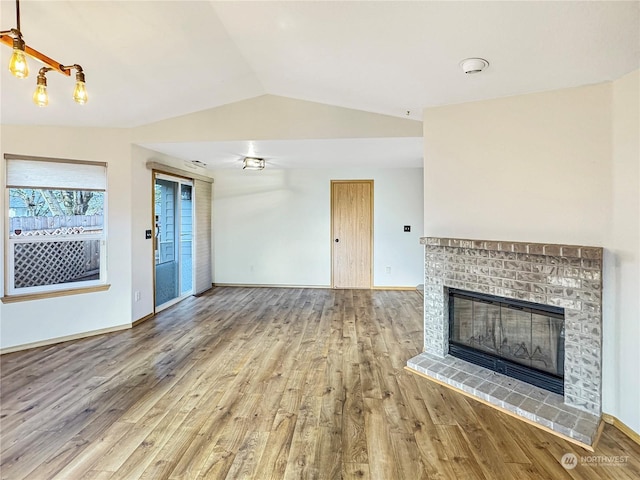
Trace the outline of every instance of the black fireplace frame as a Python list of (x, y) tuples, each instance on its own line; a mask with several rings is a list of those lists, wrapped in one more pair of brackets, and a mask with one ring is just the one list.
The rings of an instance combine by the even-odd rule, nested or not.
[[(451, 306), (453, 297), (497, 305), (504, 307), (530, 311), (552, 317), (565, 319), (563, 308), (474, 292), (448, 288), (449, 310), (449, 354), (456, 357), (469, 362), (509, 376), (560, 395), (564, 395), (564, 375), (557, 375), (531, 367), (527, 367), (494, 354), (467, 346), (452, 339), (454, 320), (454, 310)], [(564, 371), (564, 326), (559, 339), (562, 343), (562, 349), (557, 350), (562, 353), (558, 356), (558, 371)]]

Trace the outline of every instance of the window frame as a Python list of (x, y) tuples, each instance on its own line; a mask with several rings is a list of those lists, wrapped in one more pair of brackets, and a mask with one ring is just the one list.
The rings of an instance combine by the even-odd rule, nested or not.
[[(4, 167), (5, 173), (4, 190), (5, 206), (4, 211), (5, 223), (4, 246), (5, 260), (4, 295), (3, 301), (20, 298), (32, 299), (108, 289), (107, 247), (108, 243), (108, 178), (107, 163), (78, 160), (8, 154), (4, 154)], [(11, 188), (21, 188), (37, 190), (49, 189), (54, 190), (79, 190), (78, 188), (58, 187), (52, 188), (35, 185), (9, 185), (7, 176), (8, 164), (13, 160), (60, 163), (70, 165), (89, 165), (103, 169), (104, 179), (104, 189), (86, 188), (85, 191), (98, 191), (103, 193), (102, 217), (102, 231), (98, 233), (64, 234), (58, 235), (38, 235), (19, 237), (11, 236), (11, 221), (10, 212), (11, 208), (10, 193)], [(98, 239), (100, 248), (98, 278), (94, 279), (15, 288), (15, 246), (22, 243), (67, 242), (91, 241)]]

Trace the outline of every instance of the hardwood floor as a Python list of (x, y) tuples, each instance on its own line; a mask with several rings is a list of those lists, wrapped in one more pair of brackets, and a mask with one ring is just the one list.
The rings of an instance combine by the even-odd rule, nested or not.
[(582, 457), (591, 453), (404, 370), (405, 361), (422, 350), (422, 299), (416, 292), (398, 291), (227, 288), (220, 287), (201, 297), (188, 299), (131, 330), (1, 356), (1, 450), (0, 469), (2, 479), (340, 479), (575, 479), (640, 478), (640, 448), (613, 427), (607, 426), (594, 456), (628, 456), (625, 462), (612, 465), (580, 464), (573, 470), (565, 470), (558, 461), (566, 452)]

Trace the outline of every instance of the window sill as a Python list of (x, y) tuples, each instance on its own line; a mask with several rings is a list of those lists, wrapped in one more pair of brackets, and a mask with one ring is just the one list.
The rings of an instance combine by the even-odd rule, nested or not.
[(36, 300), (65, 296), (89, 293), (104, 291), (109, 290), (110, 284), (72, 289), (61, 290), (27, 294), (9, 295), (1, 298), (2, 303), (12, 303)]

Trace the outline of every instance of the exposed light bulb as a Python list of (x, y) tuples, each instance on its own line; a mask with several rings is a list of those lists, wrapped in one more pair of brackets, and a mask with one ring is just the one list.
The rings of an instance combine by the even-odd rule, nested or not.
[(46, 85), (38, 84), (33, 96), (33, 100), (35, 104), (41, 107), (44, 107), (48, 105), (49, 101)]
[(76, 103), (83, 105), (88, 102), (88, 97), (85, 82), (81, 81), (77, 81), (73, 94), (73, 98)]
[(77, 68), (76, 79), (76, 84), (73, 95), (73, 98), (75, 102), (82, 105), (87, 103), (88, 99), (88, 96), (85, 83), (85, 76), (82, 69), (79, 65), (75, 65), (75, 68)]
[(16, 77), (21, 79), (28, 77), (29, 71), (28, 65), (24, 51), (14, 44), (13, 53), (10, 59), (9, 65), (9, 69), (12, 74)]
[(49, 101), (47, 90), (46, 71), (48, 70), (46, 66), (40, 69), (39, 74), (37, 78), (37, 86), (32, 98), (35, 104), (41, 107), (44, 107), (48, 105)]

